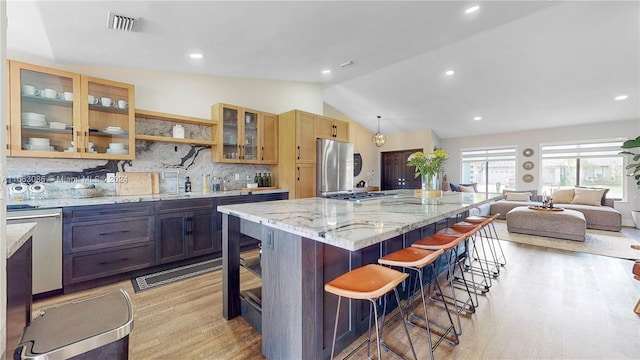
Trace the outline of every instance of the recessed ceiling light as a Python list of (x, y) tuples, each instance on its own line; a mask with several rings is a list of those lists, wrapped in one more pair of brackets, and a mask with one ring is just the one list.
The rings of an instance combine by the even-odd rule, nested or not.
[(481, 8), (477, 5), (475, 6), (470, 7), (465, 10), (465, 13), (468, 14), (475, 12)]
[(476, 121), (482, 120), (482, 117), (480, 116), (476, 116), (472, 119)]
[(195, 59), (202, 59), (203, 57), (203, 55), (199, 53), (193, 53), (189, 55), (190, 58)]
[(444, 73), (449, 76), (456, 74), (455, 73), (455, 71), (453, 70), (448, 70)]
[(614, 100), (619, 101), (626, 100), (628, 97), (628, 95), (624, 94), (620, 95), (619, 95), (614, 98)]
[(331, 70), (327, 69), (323, 70), (322, 69), (322, 74), (330, 74), (331, 72)]

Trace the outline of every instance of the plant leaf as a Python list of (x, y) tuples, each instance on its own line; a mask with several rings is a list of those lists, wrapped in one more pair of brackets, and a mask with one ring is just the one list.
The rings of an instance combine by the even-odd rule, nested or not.
[(625, 149), (634, 148), (639, 148), (640, 146), (640, 136), (637, 137), (637, 138), (625, 141), (621, 147), (621, 148)]

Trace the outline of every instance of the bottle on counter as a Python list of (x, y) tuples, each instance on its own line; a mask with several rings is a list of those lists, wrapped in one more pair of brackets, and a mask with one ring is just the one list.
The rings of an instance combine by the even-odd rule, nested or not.
[(258, 175), (257, 171), (254, 177), (254, 183), (258, 184), (259, 182)]
[(258, 187), (262, 187), (264, 186), (264, 182), (262, 181), (264, 181), (261, 173), (258, 173), (257, 178)]
[(551, 197), (549, 197), (549, 202), (548, 200), (549, 204), (549, 208), (552, 209), (553, 209), (553, 198)]
[(191, 192), (191, 183), (190, 178), (188, 175), (185, 180), (185, 192), (187, 193)]
[(212, 183), (213, 181), (212, 188), (215, 193), (216, 192), (221, 191), (221, 178), (217, 176), (213, 176)]
[(271, 175), (270, 172), (267, 172), (266, 175), (265, 187), (271, 187), (272, 185), (271, 179)]
[(203, 174), (202, 185), (202, 189), (203, 193), (209, 193), (211, 192), (211, 188), (209, 182), (209, 174)]

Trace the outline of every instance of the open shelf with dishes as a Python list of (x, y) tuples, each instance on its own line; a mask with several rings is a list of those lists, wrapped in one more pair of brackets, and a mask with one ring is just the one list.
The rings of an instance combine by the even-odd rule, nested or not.
[[(135, 128), (140, 132), (149, 132), (147, 133), (137, 133), (134, 139), (147, 141), (160, 142), (177, 143), (197, 145), (210, 147), (216, 145), (214, 137), (217, 127), (217, 122), (211, 120), (200, 118), (158, 112), (147, 110), (135, 109), (135, 118), (149, 122), (158, 122), (157, 126), (144, 126), (150, 124), (140, 124)], [(177, 138), (170, 136), (171, 128), (174, 124), (208, 128), (209, 130), (201, 133), (208, 135), (209, 139), (187, 138)], [(185, 135), (190, 132), (185, 130)]]

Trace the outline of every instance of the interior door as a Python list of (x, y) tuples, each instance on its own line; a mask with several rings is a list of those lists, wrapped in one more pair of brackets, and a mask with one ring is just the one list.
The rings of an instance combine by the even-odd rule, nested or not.
[(415, 179), (415, 168), (406, 166), (409, 155), (417, 151), (422, 151), (422, 149), (415, 149), (413, 150), (406, 150), (387, 152), (381, 152), (381, 182), (382, 186), (381, 190), (408, 189), (421, 189), (421, 181), (419, 177)]

